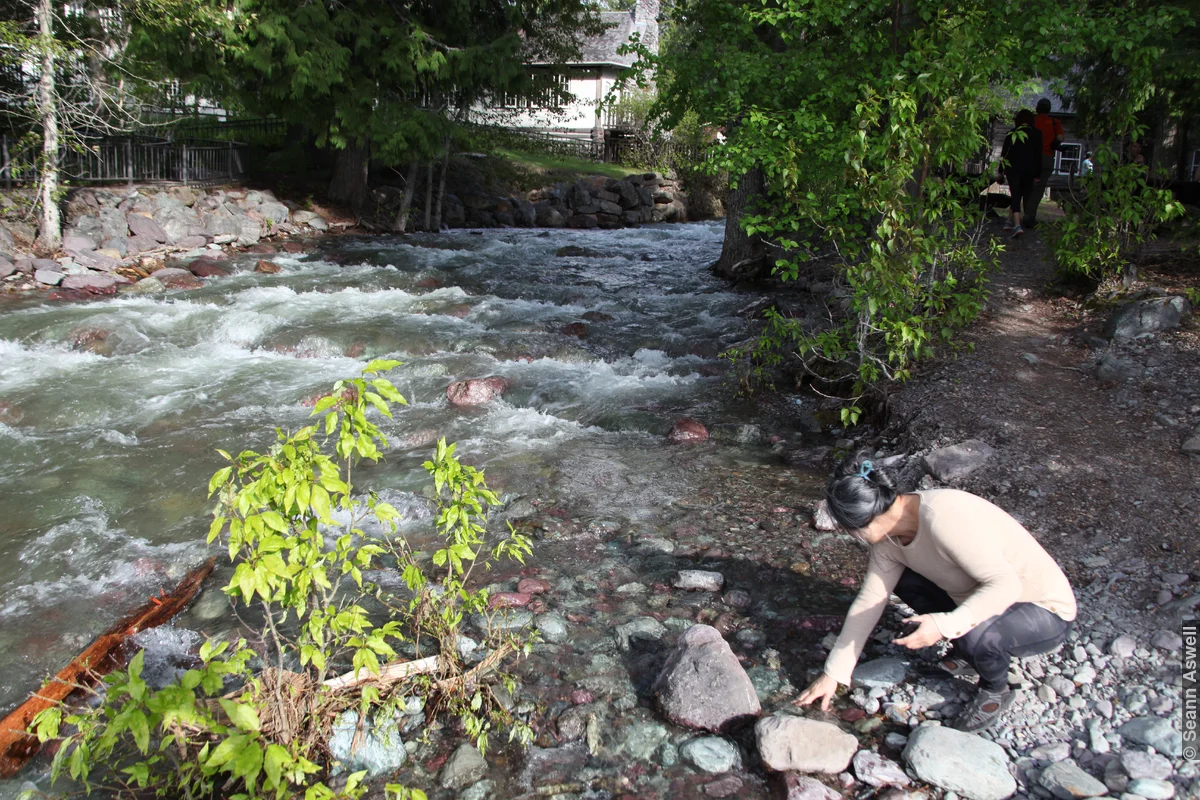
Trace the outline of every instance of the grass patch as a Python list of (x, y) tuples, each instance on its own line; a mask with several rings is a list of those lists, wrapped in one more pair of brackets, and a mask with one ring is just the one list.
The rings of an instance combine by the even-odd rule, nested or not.
[(578, 175), (601, 175), (618, 179), (634, 174), (640, 174), (645, 170), (563, 156), (522, 152), (506, 149), (498, 149), (495, 155), (510, 161), (515, 165), (530, 172), (538, 173), (552, 178), (558, 176), (565, 178)]

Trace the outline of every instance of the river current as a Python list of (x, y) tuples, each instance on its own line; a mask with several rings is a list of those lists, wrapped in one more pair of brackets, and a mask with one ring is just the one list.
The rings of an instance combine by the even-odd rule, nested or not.
[[(215, 450), (268, 447), (276, 426), (295, 429), (310, 420), (306, 401), (376, 357), (403, 361), (389, 376), (411, 403), (383, 427), (391, 443), (383, 463), (356, 476), (358, 488), (379, 491), (417, 522), (429, 514), (419, 495), (427, 479), (420, 466), (436, 436), (458, 442), (463, 460), (484, 468), (493, 487), (508, 499), (551, 496), (570, 506), (568, 528), (586, 531), (624, 528), (652, 539), (664, 508), (698, 490), (681, 466), (686, 448), (666, 446), (663, 437), (677, 418), (694, 417), (733, 436), (755, 421), (753, 409), (735, 398), (718, 353), (750, 335), (743, 310), (760, 298), (731, 290), (704, 269), (719, 255), (723, 227), (706, 223), (605, 232), (466, 231), (435, 235), (330, 239), (309, 254), (270, 256), (283, 270), (274, 276), (253, 272), (254, 256), (234, 257), (235, 273), (192, 291), (65, 304), (23, 300), (0, 310), (0, 707), (12, 708), (45, 676), (60, 668), (104, 627), (179, 578), (206, 555), (207, 479), (222, 463)], [(512, 380), (504, 399), (467, 411), (448, 406), (444, 390), (452, 380), (494, 375)], [(705, 450), (707, 457), (754, 466), (771, 458), (762, 443)], [(588, 564), (542, 564), (567, 575), (587, 571)], [(178, 623), (213, 630), (221, 621), (198, 623), (193, 610)]]

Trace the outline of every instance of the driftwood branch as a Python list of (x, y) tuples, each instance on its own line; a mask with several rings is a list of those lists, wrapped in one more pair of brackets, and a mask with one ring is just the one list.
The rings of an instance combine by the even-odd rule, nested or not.
[(108, 672), (123, 667), (124, 659), (121, 646), (133, 634), (165, 623), (185, 608), (199, 590), (203, 582), (214, 569), (215, 557), (189, 573), (173, 592), (151, 599), (142, 607), (113, 626), (100, 636), (44, 686), (0, 722), (0, 778), (12, 777), (41, 748), (37, 738), (27, 731), (35, 716), (42, 711), (64, 700), (73, 692)]
[(406, 662), (394, 662), (384, 665), (376, 675), (365, 667), (324, 681), (322, 685), (336, 691), (350, 689), (368, 683), (375, 683), (389, 685), (412, 676), (437, 672), (441, 666), (441, 656), (432, 656), (418, 660)]

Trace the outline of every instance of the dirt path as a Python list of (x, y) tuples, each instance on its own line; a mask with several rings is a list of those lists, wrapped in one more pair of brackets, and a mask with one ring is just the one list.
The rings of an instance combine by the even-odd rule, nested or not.
[[(1124, 594), (1131, 610), (1161, 606), (1176, 596), (1200, 598), (1200, 465), (1179, 449), (1200, 421), (1200, 327), (1194, 318), (1182, 329), (1128, 344), (1106, 344), (1094, 338), (1113, 308), (1094, 309), (1046, 289), (1053, 276), (1046, 246), (1039, 234), (1029, 234), (1007, 248), (986, 313), (964, 339), (974, 350), (929, 367), (892, 399), (893, 431), (903, 448), (915, 453), (969, 439), (982, 439), (998, 451), (992, 461), (956, 485), (989, 498), (1015, 515), (1053, 552), (1079, 587), (1121, 569), (1131, 577)], [(1143, 270), (1144, 288), (1156, 285), (1175, 291), (1200, 284), (1200, 273), (1194, 264)], [(1133, 377), (1123, 381), (1101, 381), (1096, 363), (1106, 356), (1125, 365)], [(1136, 615), (1148, 627), (1173, 627), (1167, 617)], [(1159, 578), (1166, 573), (1189, 576), (1187, 581), (1168, 586)], [(1180, 610), (1178, 602), (1164, 609), (1168, 618)]]

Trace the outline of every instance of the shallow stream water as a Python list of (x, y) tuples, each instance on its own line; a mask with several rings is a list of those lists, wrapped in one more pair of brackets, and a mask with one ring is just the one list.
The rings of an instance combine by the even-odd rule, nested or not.
[[(411, 403), (383, 428), (392, 442), (384, 462), (357, 475), (358, 487), (381, 491), (415, 520), (422, 516), (423, 461), (436, 436), (458, 441), (460, 457), (485, 469), (492, 487), (509, 499), (531, 498), (559, 510), (536, 523), (546, 546), (534, 555), (538, 573), (558, 581), (560, 611), (628, 612), (576, 637), (584, 676), (606, 649), (579, 643), (612, 636), (608, 625), (637, 612), (639, 588), (595, 609), (604, 581), (651, 583), (676, 545), (668, 528), (690, 512), (713, 507), (712, 476), (730, 468), (748, 482), (773, 458), (755, 408), (734, 397), (717, 354), (750, 333), (743, 311), (760, 297), (730, 290), (703, 269), (719, 254), (722, 228), (714, 223), (606, 232), (516, 231), (330, 240), (306, 256), (271, 256), (283, 269), (277, 276), (253, 273), (253, 259), (234, 261), (240, 271), (193, 291), (155, 296), (125, 296), (72, 305), (25, 300), (0, 309), (0, 587), (0, 711), (16, 705), (42, 677), (57, 670), (108, 624), (173, 582), (205, 556), (207, 478), (222, 464), (215, 450), (267, 446), (277, 426), (295, 429), (309, 420), (304, 402), (373, 358), (392, 357), (405, 362), (389, 376)], [(501, 400), (470, 411), (448, 407), (443, 392), (452, 379), (505, 375), (513, 385)], [(689, 449), (665, 445), (664, 435), (681, 416), (702, 419), (724, 443)], [(223, 623), (193, 609), (177, 624), (213, 632)], [(813, 495), (813, 485), (800, 480), (797, 508)], [(634, 668), (616, 682), (621, 692), (638, 678)], [(563, 326), (583, 322), (585, 337), (564, 334)]]

